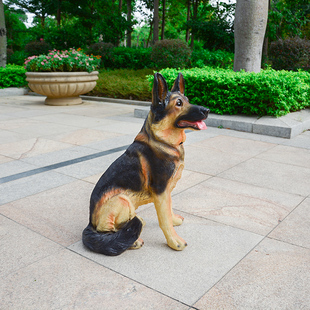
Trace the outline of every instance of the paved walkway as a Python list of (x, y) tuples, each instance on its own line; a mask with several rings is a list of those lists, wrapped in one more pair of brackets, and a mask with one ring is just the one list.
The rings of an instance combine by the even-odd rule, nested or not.
[(189, 244), (183, 252), (176, 252), (166, 246), (164, 237), (158, 225), (154, 208), (151, 204), (140, 208), (139, 213), (147, 223), (141, 235), (146, 244), (139, 250), (128, 251), (117, 257), (108, 257), (90, 252), (81, 244), (81, 234), (88, 221), (88, 203), (90, 194), (99, 176), (133, 139), (143, 125), (143, 119), (133, 117), (136, 106), (104, 102), (87, 102), (81, 106), (63, 107), (44, 106), (42, 97), (26, 96), (0, 97), (0, 206), (1, 260), (0, 309), (93, 309), (138, 309), (293, 309), (310, 309), (310, 130), (290, 139), (286, 139), (210, 127), (205, 131), (188, 133), (185, 145), (186, 157), (186, 168), (172, 198), (175, 211), (185, 217), (183, 225), (175, 229)]

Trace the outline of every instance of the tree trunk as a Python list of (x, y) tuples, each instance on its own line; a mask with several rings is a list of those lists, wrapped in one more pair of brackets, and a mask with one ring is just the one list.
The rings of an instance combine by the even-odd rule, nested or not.
[[(198, 13), (198, 4), (199, 0), (194, 0), (193, 3), (193, 20), (196, 21)], [(192, 31), (191, 38), (191, 49), (195, 48), (194, 47), (194, 34)]]
[[(127, 22), (131, 23), (131, 12), (132, 14), (131, 7), (131, 0), (127, 0)], [(130, 25), (127, 31), (127, 38), (126, 45), (127, 47), (131, 47), (131, 27)]]
[(165, 20), (165, 12), (166, 0), (163, 0), (163, 7), (162, 20), (161, 35), (161, 40), (164, 40), (164, 36)]
[[(187, 23), (190, 19), (190, 10), (191, 0), (187, 0)], [(186, 42), (188, 42), (189, 41), (190, 31), (188, 27), (187, 26), (186, 33)]]
[[(122, 12), (122, 0), (119, 0), (119, 13), (121, 16)], [(120, 38), (121, 40), (120, 35), (118, 35), (116, 43), (116, 46), (119, 46), (120, 44)]]
[(56, 17), (57, 21), (57, 26), (59, 27), (61, 23), (61, 8), (62, 0), (59, 0), (58, 3), (57, 13)]
[(154, 10), (153, 27), (153, 44), (155, 44), (159, 39), (159, 0), (154, 0)]
[(248, 72), (260, 72), (261, 67), (262, 51), (264, 37), (266, 29), (268, 14), (268, 0), (263, 0), (259, 1), (255, 0), (237, 0), (235, 15), (235, 31), (234, 29), (235, 43), (234, 71), (239, 71), (243, 69)]
[(2, 0), (0, 0), (0, 67), (6, 67), (7, 53), (7, 40), (6, 33), (7, 35), (5, 24), (4, 8)]

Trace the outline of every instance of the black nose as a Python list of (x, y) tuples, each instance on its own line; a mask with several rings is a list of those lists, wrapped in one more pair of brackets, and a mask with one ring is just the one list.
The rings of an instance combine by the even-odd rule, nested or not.
[(206, 117), (207, 117), (210, 111), (209, 109), (204, 107), (200, 107), (200, 112)]

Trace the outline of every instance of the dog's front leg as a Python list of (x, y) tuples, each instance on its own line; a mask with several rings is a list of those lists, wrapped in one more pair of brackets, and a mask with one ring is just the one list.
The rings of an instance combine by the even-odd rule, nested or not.
[(164, 192), (162, 195), (158, 195), (154, 198), (154, 202), (158, 218), (160, 228), (161, 228), (166, 238), (169, 247), (176, 250), (182, 250), (188, 245), (182, 238), (178, 236), (173, 227), (173, 215), (171, 205), (171, 193)]

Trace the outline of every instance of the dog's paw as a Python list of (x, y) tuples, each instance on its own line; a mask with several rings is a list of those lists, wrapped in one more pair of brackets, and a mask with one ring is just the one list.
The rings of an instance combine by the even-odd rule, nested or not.
[(167, 240), (168, 246), (175, 250), (180, 251), (184, 249), (187, 245), (187, 244), (181, 237), (177, 236), (173, 238), (171, 238)]
[(129, 249), (137, 249), (141, 248), (144, 244), (144, 241), (140, 238), (139, 237)]
[(176, 214), (173, 214), (172, 220), (173, 222), (173, 226), (178, 226), (182, 224), (184, 220), (184, 217), (181, 216)]

